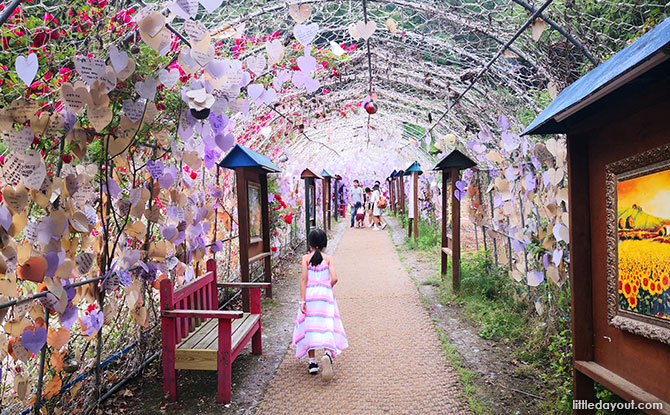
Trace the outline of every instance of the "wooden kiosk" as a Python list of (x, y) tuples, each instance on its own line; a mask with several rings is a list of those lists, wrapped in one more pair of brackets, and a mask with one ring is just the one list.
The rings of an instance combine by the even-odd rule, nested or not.
[(404, 170), (399, 170), (396, 175), (397, 197), (397, 211), (401, 214), (405, 214), (405, 200), (404, 181), (403, 176), (404, 178)]
[(323, 214), (324, 230), (331, 230), (331, 202), (332, 204), (331, 196), (332, 192), (331, 185), (331, 180), (336, 177), (327, 171), (328, 170), (323, 169), (321, 175), (323, 179), (323, 184), (322, 188), (323, 194), (322, 200)]
[[(452, 288), (457, 292), (460, 288), (460, 200), (456, 195), (456, 183), (460, 178), (460, 171), (474, 166), (477, 164), (458, 150), (454, 150), (438, 162), (433, 170), (442, 170), (442, 233), (441, 266), (441, 275), (446, 275), (448, 266), (448, 258), (452, 257)], [(451, 194), (451, 234), (448, 233), (448, 212), (449, 194)], [(448, 185), (451, 185), (451, 192), (448, 191)]]
[(318, 179), (320, 180), (324, 179), (307, 168), (301, 173), (301, 177), (305, 182), (305, 196), (304, 200), (305, 208), (305, 218), (306, 234), (305, 232), (306, 247), (309, 252), (309, 245), (307, 238), (312, 227), (317, 228), (316, 191), (316, 185), (315, 180)]
[[(655, 275), (649, 271), (669, 258), (663, 255), (667, 250), (669, 216), (663, 208), (670, 204), (670, 136), (668, 132), (668, 116), (670, 112), (670, 18), (666, 20), (565, 89), (533, 122), (522, 134), (567, 134), (570, 221), (569, 225), (573, 352), (574, 400), (594, 402), (593, 382), (598, 382), (626, 400), (640, 402), (661, 402), (664, 409), (644, 409), (649, 414), (670, 414), (670, 301), (670, 289), (663, 274)], [(627, 272), (630, 263), (648, 270), (640, 273)], [(643, 279), (647, 276), (663, 283), (650, 290), (651, 282)], [(576, 409), (574, 413), (594, 413), (588, 409)]]
[(416, 161), (404, 172), (404, 176), (412, 176), (410, 188), (409, 205), (408, 237), (412, 237), (413, 233), (415, 241), (418, 239), (418, 214), (419, 210), (418, 205), (418, 176), (423, 174), (419, 163)]
[[(264, 260), (264, 281), (270, 283), (272, 279), (271, 270), (271, 256), (269, 226), (269, 211), (267, 174), (282, 171), (266, 157), (237, 143), (219, 164), (220, 167), (227, 168), (235, 170), (237, 191), (239, 236), (239, 259), (241, 278), (241, 282), (250, 282), (249, 268), (253, 262)], [(243, 311), (250, 312), (249, 295), (248, 290), (243, 290)], [(267, 298), (272, 298), (272, 287), (266, 289)]]

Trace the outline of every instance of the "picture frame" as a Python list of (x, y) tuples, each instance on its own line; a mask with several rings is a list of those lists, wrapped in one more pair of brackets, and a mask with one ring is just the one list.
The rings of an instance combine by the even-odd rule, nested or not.
[(261, 189), (260, 184), (252, 182), (248, 182), (247, 185), (248, 205), (249, 225), (249, 243), (252, 244), (262, 242), (262, 233), (263, 229), (262, 220), (262, 216)]
[(670, 260), (670, 214), (664, 212), (670, 212), (670, 145), (665, 145), (606, 165), (607, 249), (607, 259), (608, 321), (609, 325), (628, 332), (670, 345), (670, 266), (662, 265)]

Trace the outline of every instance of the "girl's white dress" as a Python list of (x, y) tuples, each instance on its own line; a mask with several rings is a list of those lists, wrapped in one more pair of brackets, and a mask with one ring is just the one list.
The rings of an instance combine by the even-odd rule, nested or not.
[(296, 358), (301, 359), (307, 355), (309, 350), (324, 349), (330, 349), (335, 356), (348, 347), (348, 343), (330, 281), (330, 275), (328, 263), (324, 260), (321, 264), (315, 267), (310, 264), (308, 266), (308, 279), (305, 297), (307, 313), (305, 314), (298, 310), (293, 336), (293, 343), (296, 347)]

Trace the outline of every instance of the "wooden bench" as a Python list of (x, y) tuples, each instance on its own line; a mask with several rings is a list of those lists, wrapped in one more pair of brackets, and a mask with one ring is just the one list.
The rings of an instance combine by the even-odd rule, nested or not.
[[(261, 288), (269, 288), (270, 283), (217, 283), (215, 260), (208, 260), (206, 274), (175, 290), (170, 279), (161, 280), (160, 293), (164, 390), (170, 401), (175, 401), (177, 397), (176, 369), (199, 370), (217, 370), (218, 376), (217, 401), (221, 403), (229, 403), (231, 399), (231, 373), (232, 363), (251, 339), (252, 345), (252, 353), (258, 355), (262, 354), (261, 325)], [(250, 312), (218, 310), (217, 287), (249, 289), (250, 294)]]

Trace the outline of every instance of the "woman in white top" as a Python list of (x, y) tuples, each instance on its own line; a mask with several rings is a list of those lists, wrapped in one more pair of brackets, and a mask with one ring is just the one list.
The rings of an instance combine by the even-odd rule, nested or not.
[(372, 230), (378, 231), (386, 227), (386, 223), (382, 223), (381, 218), (383, 211), (382, 209), (378, 207), (378, 202), (382, 196), (379, 186), (375, 185), (373, 188), (373, 191), (371, 199), (373, 215), (374, 225), (374, 229)]

